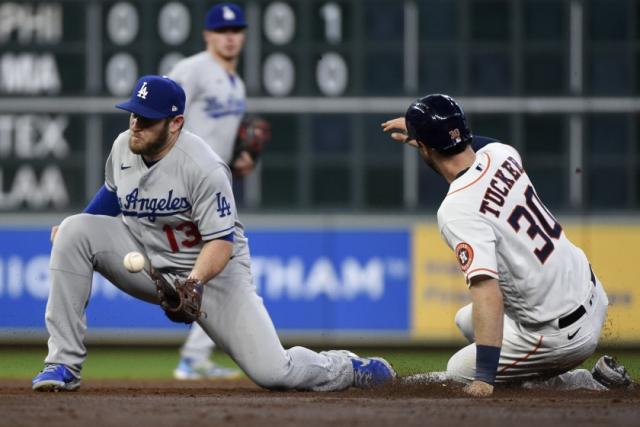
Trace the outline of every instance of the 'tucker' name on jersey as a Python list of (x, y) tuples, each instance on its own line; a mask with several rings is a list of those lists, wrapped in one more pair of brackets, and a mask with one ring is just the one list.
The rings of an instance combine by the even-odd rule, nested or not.
[(491, 180), (482, 200), (479, 211), (484, 214), (491, 214), (498, 218), (500, 217), (500, 208), (504, 206), (505, 200), (515, 183), (521, 176), (524, 172), (523, 168), (513, 157), (509, 156), (498, 169)]

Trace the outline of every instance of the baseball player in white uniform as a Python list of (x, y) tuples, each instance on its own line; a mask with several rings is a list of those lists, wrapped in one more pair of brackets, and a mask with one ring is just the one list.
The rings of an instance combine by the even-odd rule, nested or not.
[(569, 371), (584, 361), (595, 351), (606, 316), (608, 300), (602, 285), (593, 272), (585, 254), (568, 240), (561, 226), (542, 202), (524, 169), (519, 153), (511, 146), (483, 138), (484, 146), (475, 144), (462, 109), (453, 99), (445, 95), (430, 95), (413, 102), (403, 119), (395, 119), (383, 124), (384, 131), (406, 130), (409, 134), (394, 132), (391, 137), (416, 146), (423, 160), (450, 183), (450, 188), (438, 211), (438, 223), (443, 239), (455, 253), (470, 291), (472, 303), (462, 308), (456, 315), (456, 324), (470, 343), (450, 358), (445, 375), (431, 375), (430, 378), (451, 379), (467, 383), (464, 391), (475, 396), (491, 395), (495, 383), (553, 379), (547, 382), (567, 388), (576, 387), (599, 389), (629, 384), (630, 378), (624, 368), (606, 356), (597, 363), (593, 374), (586, 370)]
[(352, 386), (367, 387), (392, 381), (396, 374), (387, 362), (379, 358), (362, 359), (347, 351), (315, 352), (300, 346), (285, 350), (281, 345), (271, 320), (252, 282), (248, 244), (237, 215), (228, 166), (200, 137), (183, 129), (185, 96), (181, 87), (168, 77), (144, 76), (138, 81), (130, 99), (116, 107), (130, 112), (129, 129), (116, 138), (105, 167), (105, 182), (83, 214), (71, 216), (63, 221), (56, 233), (51, 254), (51, 285), (45, 318), (50, 337), (44, 369), (32, 379), (32, 389), (39, 391), (76, 390), (80, 385), (80, 373), (87, 353), (83, 341), (86, 329), (85, 309), (89, 300), (93, 271), (99, 272), (123, 291), (147, 302), (159, 304), (159, 297), (148, 269), (132, 274), (124, 268), (123, 259), (131, 251), (141, 252), (157, 271), (162, 270), (167, 281), (190, 279), (204, 286), (201, 309), (206, 315), (198, 318), (199, 325), (222, 347), (254, 382), (268, 389), (337, 390)]
[[(231, 165), (236, 176), (246, 176), (254, 169), (255, 163), (247, 151), (241, 151), (238, 157), (234, 159), (234, 147), (239, 127), (246, 109), (245, 85), (236, 70), (240, 53), (244, 44), (246, 23), (243, 11), (239, 6), (231, 3), (221, 3), (212, 7), (206, 16), (203, 37), (206, 43), (206, 50), (177, 62), (168, 76), (183, 86), (186, 95), (185, 118), (185, 128), (199, 136), (216, 152), (225, 163)], [(180, 351), (181, 358), (173, 376), (178, 379), (229, 378), (237, 377), (240, 373), (236, 370), (223, 367), (213, 363), (211, 358), (215, 345), (206, 333), (195, 323)]]

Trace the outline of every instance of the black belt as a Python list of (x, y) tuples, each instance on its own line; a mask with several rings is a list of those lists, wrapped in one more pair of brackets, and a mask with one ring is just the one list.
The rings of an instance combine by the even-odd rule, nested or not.
[[(580, 305), (576, 310), (565, 316), (558, 319), (558, 325), (560, 329), (567, 327), (579, 320), (582, 316), (586, 314), (586, 310), (584, 306)], [(590, 266), (591, 277), (591, 281), (594, 287), (596, 285), (595, 276)]]
[(563, 317), (559, 318), (558, 325), (560, 329), (567, 327), (574, 323), (578, 320), (586, 313), (586, 308), (581, 304), (578, 308), (568, 315)]

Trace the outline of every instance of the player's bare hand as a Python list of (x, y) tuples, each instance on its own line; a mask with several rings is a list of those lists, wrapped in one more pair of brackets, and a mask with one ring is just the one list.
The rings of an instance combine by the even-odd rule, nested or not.
[(241, 177), (248, 176), (252, 172), (255, 167), (255, 163), (247, 151), (242, 151), (240, 155), (233, 164), (234, 175)]
[(53, 227), (52, 225), (50, 236), (50, 242), (53, 244), (55, 238), (58, 231), (59, 227), (58, 225), (54, 225)]
[(413, 140), (408, 140), (407, 131), (406, 125), (404, 117), (399, 117), (387, 121), (381, 124), (382, 128), (384, 132), (390, 132), (390, 137), (396, 141), (403, 143), (406, 143), (414, 147), (417, 147), (417, 143)]
[(476, 397), (486, 397), (492, 395), (494, 387), (493, 385), (480, 381), (473, 381), (472, 383), (467, 385), (463, 388), (463, 392), (469, 395)]
[(404, 117), (399, 117), (387, 121), (381, 124), (382, 127), (384, 132), (390, 132), (388, 131), (398, 130), (402, 132), (406, 132), (407, 130), (406, 126), (405, 119)]

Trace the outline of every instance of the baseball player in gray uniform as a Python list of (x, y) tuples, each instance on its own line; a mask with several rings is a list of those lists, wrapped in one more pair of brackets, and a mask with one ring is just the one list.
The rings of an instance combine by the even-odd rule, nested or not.
[[(205, 19), (205, 29), (202, 34), (206, 44), (206, 50), (177, 62), (168, 76), (183, 86), (186, 95), (185, 118), (185, 128), (201, 137), (220, 157), (225, 163), (231, 166), (236, 176), (246, 176), (254, 169), (255, 163), (247, 151), (241, 151), (239, 156), (234, 157), (234, 147), (239, 127), (246, 109), (246, 97), (244, 83), (236, 71), (238, 60), (244, 44), (246, 23), (243, 11), (239, 6), (231, 3), (223, 3), (212, 6)], [(178, 379), (231, 378), (238, 376), (239, 371), (214, 364), (211, 358), (215, 345), (206, 333), (195, 323), (180, 351), (181, 358), (173, 376)]]
[(581, 387), (595, 389), (629, 385), (631, 381), (625, 369), (607, 355), (598, 361), (592, 373), (584, 369), (568, 372), (583, 362), (595, 351), (606, 316), (608, 300), (602, 285), (593, 272), (583, 251), (569, 241), (559, 223), (543, 204), (525, 171), (519, 154), (513, 147), (490, 139), (472, 137), (462, 108), (450, 97), (438, 94), (420, 98), (409, 107), (404, 118), (395, 119), (383, 124), (384, 131), (401, 130), (392, 134), (393, 138), (415, 146), (426, 163), (451, 185), (438, 211), (438, 223), (442, 237), (455, 254), (470, 291), (472, 302), (457, 313), (456, 324), (470, 343), (450, 358), (446, 373), (423, 376), (428, 379), (450, 379), (467, 383), (464, 390), (470, 395), (485, 396), (492, 394), (494, 383), (525, 382), (531, 386), (533, 380), (547, 380), (545, 384), (570, 388)]
[(124, 268), (123, 257), (133, 251), (142, 252), (155, 271), (163, 271), (166, 281), (187, 280), (204, 287), (200, 309), (207, 314), (198, 318), (199, 324), (233, 359), (250, 378), (262, 387), (273, 389), (336, 390), (352, 386), (368, 387), (392, 381), (396, 374), (387, 362), (379, 358), (361, 358), (347, 351), (330, 351), (318, 353), (302, 347), (283, 349), (270, 318), (252, 282), (248, 244), (236, 211), (228, 165), (199, 137), (183, 129), (185, 96), (181, 87), (168, 77), (144, 76), (138, 81), (130, 99), (116, 107), (130, 112), (129, 129), (116, 138), (105, 166), (105, 183), (83, 213), (66, 218), (60, 226), (53, 242), (50, 266), (52, 281), (45, 316), (49, 337), (44, 369), (32, 379), (32, 388), (37, 391), (74, 390), (80, 386), (82, 366), (87, 354), (83, 340), (86, 329), (85, 309), (89, 299), (93, 272), (97, 271), (122, 290), (135, 297), (154, 304), (161, 302), (149, 266), (139, 273), (131, 273)]

